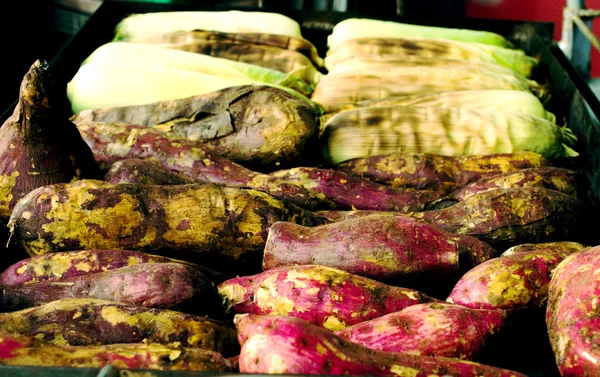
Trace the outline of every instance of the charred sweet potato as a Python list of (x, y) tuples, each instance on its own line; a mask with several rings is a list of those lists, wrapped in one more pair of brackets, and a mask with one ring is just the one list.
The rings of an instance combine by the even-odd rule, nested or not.
[(47, 343), (21, 335), (0, 333), (0, 365), (87, 368), (101, 368), (107, 365), (112, 365), (120, 369), (135, 369), (226, 372), (231, 372), (231, 363), (216, 352), (195, 348), (185, 348), (173, 345), (168, 346), (159, 344), (120, 344), (96, 346), (60, 346)]
[(18, 241), (32, 256), (51, 252), (87, 249), (119, 249), (139, 251), (165, 255), (219, 270), (241, 268), (247, 271), (260, 270), (260, 264), (269, 226), (277, 221), (288, 221), (311, 225), (325, 224), (328, 220), (292, 205), (284, 203), (262, 192), (220, 187), (209, 184), (200, 184), (177, 186), (151, 186), (131, 184), (112, 184), (100, 181), (84, 180), (73, 183), (46, 186), (32, 192), (19, 202), (12, 214), (11, 223), (14, 241)]
[(148, 342), (152, 343), (169, 344), (178, 341), (183, 347), (200, 348), (220, 353), (227, 357), (240, 353), (235, 329), (221, 322), (202, 317), (169, 310), (150, 309), (117, 302), (86, 298), (57, 300), (44, 305), (14, 312), (0, 313), (0, 326), (4, 332), (21, 334), (42, 339), (58, 345), (84, 346), (93, 345)]
[(368, 348), (383, 351), (409, 353), (420, 355), (456, 358), (468, 360), (472, 359), (482, 347), (487, 337), (498, 331), (503, 325), (507, 313), (499, 310), (476, 310), (456, 305), (441, 303), (428, 303), (414, 305), (397, 312), (355, 325), (336, 332), (338, 336)]
[(94, 274), (77, 276), (57, 282), (48, 281), (19, 285), (2, 286), (2, 306), (4, 310), (17, 310), (39, 305), (60, 299), (75, 298), (91, 298), (122, 302), (127, 304), (155, 308), (178, 310), (195, 314), (207, 314), (218, 317), (222, 312), (219, 308), (216, 291), (213, 283), (205, 276), (192, 267), (178, 263), (146, 263), (127, 266)]
[(552, 250), (536, 250), (492, 259), (474, 268), (465, 274), (455, 286), (446, 301), (474, 309), (500, 309), (511, 310), (523, 308), (543, 308), (546, 303), (549, 285), (552, 272), (556, 267), (569, 253)]
[(278, 222), (271, 226), (264, 253), (263, 270), (290, 265), (315, 264), (332, 267), (380, 281), (392, 282), (440, 278), (459, 269), (459, 263), (464, 270), (470, 268), (496, 256), (496, 251), (488, 245), (472, 237), (456, 235), (419, 220), (399, 215), (393, 216), (378, 214), (311, 228), (285, 222)]
[(355, 159), (338, 164), (337, 169), (367, 179), (397, 187), (410, 187), (420, 189), (429, 189), (450, 191), (482, 178), (507, 172), (515, 171), (527, 168), (536, 168), (550, 166), (549, 162), (540, 155), (532, 152), (522, 152), (513, 154), (482, 155), (454, 157), (430, 154), (394, 154)]
[(195, 183), (192, 179), (182, 174), (178, 174), (163, 167), (155, 163), (149, 161), (138, 159), (129, 159), (115, 162), (111, 167), (102, 180), (112, 183), (133, 183), (151, 185), (178, 185)]
[(291, 184), (295, 184), (303, 187), (307, 190), (316, 198), (321, 201), (320, 207), (342, 209), (356, 209), (405, 212), (422, 211), (430, 203), (441, 197), (442, 193), (438, 191), (395, 188), (372, 182), (341, 172), (334, 170), (304, 167), (278, 171), (269, 175)]
[(561, 168), (551, 167), (535, 168), (519, 170), (482, 178), (463, 187), (455, 191), (450, 195), (453, 199), (460, 200), (464, 200), (476, 194), (499, 189), (504, 189), (528, 187), (540, 187), (559, 191), (569, 195), (576, 196), (577, 192), (577, 174), (575, 171)]
[(600, 375), (600, 367), (598, 363), (600, 359), (600, 351), (598, 347), (598, 341), (600, 334), (598, 327), (600, 316), (598, 309), (598, 298), (600, 294), (600, 247), (593, 247), (571, 255), (564, 259), (554, 271), (549, 287), (546, 320), (550, 340), (561, 375), (565, 377), (588, 377)]
[(336, 330), (390, 313), (418, 303), (439, 301), (415, 290), (391, 286), (369, 279), (332, 268), (314, 265), (284, 267), (267, 271), (257, 275), (234, 278), (222, 283), (217, 287), (226, 308), (236, 313), (245, 313), (295, 316), (332, 330)]
[(343, 339), (328, 331), (298, 318), (277, 316), (246, 315), (237, 317), (238, 338), (242, 347), (239, 361), (240, 373), (273, 374), (338, 375), (403, 376), (417, 377), (440, 376), (525, 377), (520, 373), (476, 363), (447, 358), (438, 358), (372, 350)]

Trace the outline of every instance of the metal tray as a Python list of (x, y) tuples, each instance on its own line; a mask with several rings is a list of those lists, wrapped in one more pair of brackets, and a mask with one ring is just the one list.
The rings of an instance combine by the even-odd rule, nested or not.
[[(314, 43), (321, 56), (325, 56), (327, 37), (336, 23), (349, 17), (368, 17), (417, 24), (485, 30), (496, 32), (505, 36), (530, 55), (540, 57), (540, 66), (535, 78), (548, 83), (551, 90), (551, 98), (547, 108), (557, 115), (559, 122), (564, 123), (574, 131), (578, 138), (577, 150), (581, 156), (569, 163), (570, 167), (580, 169), (585, 175), (583, 194), (595, 214), (600, 203), (600, 129), (596, 121), (600, 116), (600, 103), (591, 90), (577, 74), (564, 55), (552, 41), (553, 24), (476, 19), (429, 18), (425, 19), (399, 17), (381, 14), (320, 12), (232, 7), (226, 5), (177, 2), (160, 3), (150, 2), (105, 1), (84, 26), (57, 55), (50, 65), (57, 83), (66, 89), (66, 84), (77, 71), (82, 61), (99, 46), (113, 39), (114, 26), (125, 16), (134, 13), (187, 10), (227, 10), (231, 9), (273, 11), (287, 15), (301, 24), (303, 36)], [(530, 376), (548, 377), (559, 376), (549, 344), (542, 312), (515, 313), (511, 322), (498, 336), (489, 342), (477, 360), (492, 365), (515, 370)], [(33, 376), (90, 377), (98, 375), (99, 369), (24, 367), (0, 366), (0, 376), (28, 377)], [(175, 372), (155, 372), (145, 371), (144, 377), (178, 376), (183, 377), (216, 375), (224, 377), (230, 374)], [(13, 111), (14, 105), (0, 117), (0, 122), (4, 121)], [(600, 238), (590, 238), (589, 244), (600, 244)], [(71, 115), (67, 100), (64, 111), (66, 117)], [(132, 377), (140, 375), (131, 371), (120, 374)]]

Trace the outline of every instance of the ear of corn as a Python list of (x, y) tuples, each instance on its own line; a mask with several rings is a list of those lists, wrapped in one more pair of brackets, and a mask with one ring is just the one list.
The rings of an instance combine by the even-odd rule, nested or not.
[[(540, 98), (546, 98), (547, 90), (536, 82), (515, 74), (511, 70), (495, 65), (453, 62), (433, 61), (420, 61), (418, 62), (408, 62), (402, 66), (398, 64), (383, 66), (371, 65), (369, 69), (349, 67), (340, 65), (336, 66), (336, 72), (324, 75), (318, 83), (312, 96), (312, 100), (324, 107), (325, 112), (337, 111), (349, 105), (362, 101), (383, 99), (387, 97), (428, 93), (426, 94), (466, 90), (486, 90), (490, 89), (513, 90), (531, 92)], [(338, 68), (343, 72), (337, 72)]]
[(466, 42), (475, 42), (510, 48), (514, 46), (502, 36), (491, 32), (449, 28), (422, 26), (386, 21), (367, 19), (349, 18), (335, 25), (332, 32), (328, 38), (328, 44), (329, 48), (334, 49), (341, 45), (350, 39), (361, 38), (382, 38), (407, 37), (434, 38), (454, 40)]
[(268, 33), (301, 38), (300, 25), (294, 20), (281, 14), (264, 12), (222, 11), (218, 12), (206, 11), (185, 11), (183, 12), (162, 12), (138, 14), (131, 15), (122, 20), (116, 27), (116, 39), (132, 39), (138, 36), (178, 31), (209, 30), (230, 33)]
[[(537, 97), (528, 92), (512, 90), (466, 90), (462, 91), (457, 91), (432, 94), (424, 94), (390, 97), (379, 100), (367, 101), (359, 102), (353, 105), (346, 106), (343, 110), (349, 110), (367, 107), (379, 107), (402, 106), (451, 108), (459, 107), (477, 110), (490, 110), (505, 111), (525, 114), (546, 119), (551, 122), (555, 123), (556, 119), (555, 115), (547, 111)], [(325, 114), (321, 119), (323, 127), (325, 122), (337, 113)]]
[(158, 34), (142, 35), (134, 35), (125, 41), (137, 43), (165, 45), (183, 45), (212, 42), (217, 43), (221, 42), (226, 43), (249, 44), (260, 46), (267, 46), (300, 53), (310, 59), (313, 64), (317, 67), (323, 66), (323, 59), (320, 57), (316, 48), (311, 42), (303, 38), (273, 34), (261, 33), (227, 33), (214, 31), (200, 30), (194, 30), (192, 31), (177, 31)]
[(559, 127), (555, 124), (544, 119), (523, 114), (489, 110), (476, 110), (461, 108), (426, 108), (393, 106), (391, 107), (365, 108), (340, 112), (327, 122), (324, 135), (329, 159), (334, 164), (355, 158), (396, 153), (429, 153), (449, 156), (482, 155), (528, 151), (535, 152), (551, 159), (578, 156), (571, 148), (577, 140), (570, 129)]
[(529, 57), (521, 50), (510, 49), (478, 43), (469, 43), (442, 39), (398, 38), (361, 38), (348, 40), (334, 49), (330, 49), (325, 60), (327, 69), (331, 71), (335, 68), (337, 64), (348, 59), (363, 57), (375, 61), (414, 59), (418, 60), (429, 59), (438, 59), (497, 64), (511, 69), (520, 75), (529, 76), (538, 62), (535, 58)]
[(72, 105), (72, 111), (76, 112), (91, 108), (127, 106), (183, 98), (207, 93), (233, 86), (252, 84), (256, 83), (291, 89), (295, 92), (310, 94), (314, 85), (303, 79), (317, 80), (310, 76), (315, 72), (299, 70), (288, 75), (278, 71), (236, 61), (181, 51), (165, 49), (155, 46), (121, 42), (111, 42), (100, 47), (86, 59), (67, 87), (67, 93)]

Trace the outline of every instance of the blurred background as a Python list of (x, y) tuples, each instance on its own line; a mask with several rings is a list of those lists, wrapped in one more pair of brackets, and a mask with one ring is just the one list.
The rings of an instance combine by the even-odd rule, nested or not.
[[(9, 66), (0, 86), (0, 113), (11, 105), (17, 97), (19, 84), (24, 74), (35, 59), (42, 58), (49, 60), (74, 36), (101, 4), (101, 0), (21, 0), (16, 2), (10, 2), (3, 15), (8, 22), (1, 23), (0, 28), (4, 33), (6, 44), (4, 64)], [(236, 0), (226, 1), (204, 0), (203, 3), (225, 3), (237, 6), (274, 6), (288, 8), (300, 8), (311, 10), (355, 11), (367, 13), (391, 14), (401, 12), (407, 16), (466, 17), (552, 22), (555, 26), (554, 40), (559, 41), (562, 33), (563, 13), (567, 0), (379, 0), (375, 1), (357, 0)], [(600, 94), (600, 54), (589, 47), (586, 51), (579, 51), (591, 59), (590, 66), (584, 74), (596, 92)], [(600, 9), (600, 0), (587, 0), (584, 4), (589, 8)], [(593, 22), (593, 30), (600, 34), (600, 24)], [(155, 0), (155, 2), (168, 2), (171, 0)]]

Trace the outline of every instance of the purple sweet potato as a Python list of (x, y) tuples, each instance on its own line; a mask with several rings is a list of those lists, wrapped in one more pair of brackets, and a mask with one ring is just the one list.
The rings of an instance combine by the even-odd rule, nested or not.
[(0, 327), (4, 332), (36, 337), (48, 342), (60, 345), (85, 346), (106, 344), (137, 343), (144, 342), (166, 344), (178, 342), (184, 347), (199, 348), (221, 353), (227, 356), (239, 354), (239, 346), (235, 329), (221, 322), (202, 317), (169, 310), (143, 308), (117, 302), (85, 298), (52, 301), (44, 305), (14, 312), (0, 313)]
[(239, 361), (240, 373), (274, 374), (394, 376), (417, 377), (443, 376), (514, 377), (525, 377), (520, 373), (476, 363), (447, 358), (439, 358), (373, 350), (343, 339), (328, 331), (298, 318), (277, 316), (246, 315), (237, 317), (235, 321), (238, 329), (238, 338), (242, 347)]
[(552, 250), (536, 250), (492, 259), (474, 268), (465, 274), (455, 286), (446, 301), (474, 309), (500, 309), (511, 310), (523, 308), (543, 308), (546, 303), (549, 285), (552, 272), (556, 267), (569, 253)]
[(444, 209), (421, 212), (410, 214), (415, 217), (454, 233), (470, 235), (478, 238), (500, 250), (519, 244), (534, 242), (547, 242), (567, 239), (578, 240), (585, 235), (588, 209), (584, 203), (566, 194), (557, 191), (540, 188), (522, 188), (514, 189), (495, 190), (478, 194)]
[(75, 298), (91, 298), (121, 302), (132, 305), (164, 309), (174, 309), (196, 314), (219, 314), (217, 294), (214, 286), (209, 279), (192, 267), (178, 263), (146, 263), (127, 266), (95, 274), (78, 276), (58, 282), (47, 281), (20, 285), (2, 286), (2, 306), (4, 310), (17, 310), (39, 305), (60, 299)]
[(328, 219), (333, 222), (337, 222), (349, 220), (375, 215), (384, 215), (393, 216), (398, 215), (393, 212), (380, 211), (370, 210), (353, 210), (349, 211), (335, 210), (322, 210), (314, 212), (315, 213)]
[(177, 185), (194, 183), (192, 179), (182, 174), (178, 174), (163, 167), (155, 163), (149, 161), (138, 159), (128, 159), (115, 162), (106, 174), (102, 180), (113, 183), (136, 183), (150, 185)]
[(570, 254), (581, 251), (587, 248), (586, 246), (582, 244), (577, 242), (567, 241), (556, 241), (558, 242), (538, 243), (532, 243), (517, 245), (510, 248), (505, 251), (501, 256), (507, 256), (519, 253), (540, 250), (553, 250), (565, 253)]
[(380, 351), (410, 353), (418, 355), (456, 358), (468, 360), (472, 359), (482, 347), (487, 337), (498, 331), (503, 325), (506, 313), (500, 310), (478, 310), (466, 308), (461, 306), (443, 303), (428, 303), (411, 306), (398, 312), (390, 314), (346, 328), (335, 333), (340, 337), (368, 348)]
[(320, 225), (330, 221), (292, 205), (278, 200), (267, 194), (257, 191), (223, 187), (210, 184), (199, 184), (175, 186), (153, 186), (130, 184), (112, 184), (101, 181), (82, 180), (77, 182), (42, 187), (32, 192), (19, 202), (12, 214), (10, 225), (13, 232), (13, 240), (18, 242), (31, 256), (52, 252), (87, 249), (114, 249), (132, 250), (164, 255), (216, 269), (222, 272), (245, 270), (251, 273), (259, 271), (269, 226), (278, 221), (298, 222), (307, 225)]
[(217, 287), (226, 308), (238, 314), (243, 313), (295, 316), (331, 330), (336, 330), (403, 309), (411, 305), (427, 302), (437, 302), (439, 301), (415, 290), (391, 286), (366, 278), (328, 267), (313, 265), (284, 267), (267, 271), (257, 275), (235, 278), (222, 283)]
[(488, 245), (472, 237), (456, 235), (419, 220), (404, 216), (374, 215), (311, 228), (287, 222), (278, 222), (271, 226), (264, 253), (263, 266), (264, 270), (295, 264), (315, 264), (332, 267), (380, 281), (404, 281), (430, 279), (435, 279), (457, 271), (459, 266), (469, 268), (479, 264), (496, 256), (496, 251)]
[(464, 200), (477, 194), (493, 190), (527, 187), (540, 187), (559, 191), (569, 195), (576, 196), (577, 190), (577, 174), (575, 171), (561, 168), (551, 167), (545, 167), (543, 168), (534, 168), (519, 170), (482, 178), (463, 187), (451, 193), (450, 197), (457, 200)]
[(202, 183), (212, 183), (232, 187), (254, 189), (268, 193), (278, 198), (290, 200), (292, 202), (309, 208), (314, 201), (308, 191), (298, 185), (290, 185), (266, 174), (255, 172), (219, 156), (213, 154), (197, 143), (180, 138), (170, 138), (153, 129), (141, 126), (119, 124), (99, 124), (81, 124), (77, 126), (83, 138), (91, 149), (100, 167), (104, 169), (109, 169), (111, 165), (118, 161), (126, 159), (142, 159), (154, 162), (169, 170), (188, 177), (195, 182)]
[(277, 178), (290, 184), (296, 184), (305, 188), (315, 197), (322, 200), (321, 207), (340, 209), (355, 209), (406, 212), (423, 211), (428, 204), (440, 198), (443, 194), (438, 191), (395, 188), (362, 179), (340, 171), (304, 167), (278, 171), (270, 174), (271, 177)]
[(598, 376), (600, 372), (600, 351), (598, 347), (600, 334), (599, 326), (600, 322), (600, 313), (598, 309), (598, 298), (600, 294), (600, 247), (593, 247), (571, 255), (564, 259), (556, 268), (549, 286), (546, 322), (551, 344), (561, 375), (565, 377), (585, 377)]
[(507, 172), (530, 168), (536, 168), (550, 166), (549, 162), (540, 155), (532, 152), (521, 152), (513, 154), (503, 154), (454, 157), (430, 154), (394, 154), (355, 159), (343, 162), (337, 166), (338, 170), (378, 182), (398, 187), (410, 187), (420, 189), (428, 189), (450, 191), (482, 178)]
[(195, 348), (184, 348), (176, 345), (146, 344), (120, 344), (96, 346), (59, 346), (21, 335), (0, 333), (0, 365), (29, 366), (58, 367), (85, 368), (101, 368), (109, 364), (121, 369), (137, 369), (191, 371), (230, 372), (232, 368), (230, 362), (218, 353), (212, 351)]

